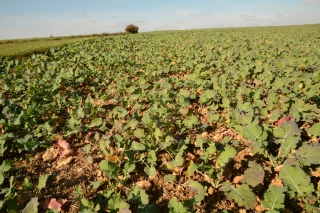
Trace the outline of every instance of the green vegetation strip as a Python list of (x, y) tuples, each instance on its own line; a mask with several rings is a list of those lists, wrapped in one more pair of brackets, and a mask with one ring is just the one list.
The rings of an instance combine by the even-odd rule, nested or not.
[(47, 51), (51, 48), (57, 47), (74, 43), (85, 40), (94, 39), (105, 36), (118, 35), (122, 35), (126, 33), (118, 33), (110, 34), (104, 33), (102, 34), (85, 35), (71, 36), (58, 37), (42, 38), (25, 39), (7, 40), (0, 40), (0, 57), (8, 56), (17, 57), (22, 56), (26, 56), (30, 55), (34, 53), (43, 53)]

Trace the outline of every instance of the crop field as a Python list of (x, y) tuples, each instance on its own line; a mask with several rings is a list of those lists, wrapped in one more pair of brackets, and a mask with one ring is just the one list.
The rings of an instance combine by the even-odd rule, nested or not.
[(298, 26), (154, 32), (95, 39), (50, 49), (46, 54), (36, 54), (21, 60), (5, 57), (0, 60), (0, 211), (29, 213), (40, 212), (122, 212), (164, 212), (177, 213), (198, 212), (320, 212), (320, 29), (320, 25)]

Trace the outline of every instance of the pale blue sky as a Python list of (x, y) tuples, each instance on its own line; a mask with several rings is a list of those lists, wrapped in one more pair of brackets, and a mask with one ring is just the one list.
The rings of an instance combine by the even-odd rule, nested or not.
[(213, 28), (224, 27), (264, 26), (277, 25), (291, 25), (320, 23), (320, 0), (163, 0), (159, 1), (153, 0), (62, 0), (0, 0), (0, 39), (26, 38), (39, 37), (86, 34), (109, 32), (119, 32), (124, 31), (125, 26), (131, 23), (138, 25), (141, 32), (159, 30)]

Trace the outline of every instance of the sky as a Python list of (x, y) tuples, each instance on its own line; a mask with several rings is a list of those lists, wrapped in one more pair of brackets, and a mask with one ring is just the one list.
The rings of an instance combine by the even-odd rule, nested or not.
[(177, 30), (211, 28), (263, 26), (295, 25), (320, 23), (320, 0), (160, 0), (44, 0), (0, 0), (0, 39), (32, 38), (37, 37), (62, 36), (99, 33), (108, 33), (123, 32), (125, 28), (128, 24), (136, 24), (139, 28), (139, 32), (155, 31), (162, 30)]

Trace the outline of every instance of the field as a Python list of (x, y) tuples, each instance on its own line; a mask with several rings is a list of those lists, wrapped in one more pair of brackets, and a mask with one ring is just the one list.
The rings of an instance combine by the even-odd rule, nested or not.
[(320, 109), (320, 25), (299, 26), (154, 32), (93, 39), (51, 49), (45, 54), (36, 54), (19, 60), (5, 57), (0, 59), (0, 192), (0, 210), (10, 212), (101, 212), (168, 212), (172, 213), (203, 212), (320, 212)]
[(51, 48), (57, 47), (82, 41), (90, 39), (96, 39), (97, 37), (101, 37), (109, 35), (117, 35), (115, 34), (110, 34), (104, 33), (102, 34), (83, 35), (71, 36), (60, 37), (40, 38), (24, 39), (4, 40), (0, 40), (0, 57), (8, 56), (17, 57), (25, 56), (30, 55), (36, 53), (43, 53), (47, 51)]

